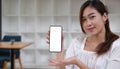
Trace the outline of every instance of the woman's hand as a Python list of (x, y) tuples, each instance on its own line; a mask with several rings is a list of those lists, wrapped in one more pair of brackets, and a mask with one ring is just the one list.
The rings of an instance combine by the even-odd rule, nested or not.
[(46, 37), (47, 41), (46, 41), (49, 45), (50, 43), (50, 32), (49, 30)]
[(71, 58), (63, 59), (50, 59), (52, 58), (48, 59), (50, 63), (48, 64), (51, 66), (64, 66), (68, 65), (73, 64), (77, 65), (77, 61), (80, 61), (78, 59), (74, 57), (69, 57)]
[[(56, 62), (54, 63), (58, 62), (57, 61), (62, 62), (60, 61), (64, 59), (64, 42), (63, 44), (64, 40), (64, 36), (62, 32), (62, 52), (58, 53), (56, 53), (56, 60), (55, 59), (51, 59), (50, 57), (49, 61), (52, 63)], [(50, 43), (50, 31), (48, 31), (46, 39), (48, 40), (46, 41), (49, 45)], [(56, 67), (56, 69), (65, 69), (65, 67), (63, 66), (58, 66), (60, 67)], [(53, 64), (48, 64), (51, 65)]]
[(85, 64), (75, 57), (69, 57), (71, 58), (63, 59), (50, 59), (52, 58), (48, 59), (50, 63), (49, 62), (49, 66), (55, 66), (66, 67), (64, 66), (72, 64), (76, 65), (81, 69), (91, 69), (89, 67), (85, 65)]

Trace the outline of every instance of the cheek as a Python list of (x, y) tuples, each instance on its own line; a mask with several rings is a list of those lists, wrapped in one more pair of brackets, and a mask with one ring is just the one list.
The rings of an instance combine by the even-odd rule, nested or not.
[(85, 24), (82, 25), (83, 30), (85, 30)]
[(87, 33), (86, 26), (84, 23), (82, 27), (85, 33), (86, 31)]
[(100, 21), (99, 19), (99, 24), (100, 26), (104, 26), (105, 24), (105, 22), (102, 18)]
[(100, 28), (104, 27), (104, 23), (103, 19), (99, 18), (96, 18), (96, 20), (94, 20), (94, 26), (98, 28)]
[(100, 30), (104, 27), (104, 23), (103, 22), (99, 22), (96, 26), (95, 24), (97, 30)]

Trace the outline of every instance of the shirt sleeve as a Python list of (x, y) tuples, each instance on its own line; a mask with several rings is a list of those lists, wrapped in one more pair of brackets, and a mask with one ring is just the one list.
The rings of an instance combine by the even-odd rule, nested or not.
[(107, 68), (105, 69), (120, 69), (120, 46), (119, 46), (115, 48), (114, 48), (111, 53), (109, 62), (108, 63)]

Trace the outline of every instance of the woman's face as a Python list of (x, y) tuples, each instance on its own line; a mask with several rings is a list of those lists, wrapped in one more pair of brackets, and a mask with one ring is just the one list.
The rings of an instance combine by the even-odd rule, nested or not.
[(82, 22), (83, 24), (82, 23), (83, 28), (86, 33), (87, 34), (92, 35), (96, 35), (103, 31), (105, 31), (105, 25), (104, 27), (105, 22), (107, 19), (107, 15), (106, 14), (102, 15), (94, 8), (90, 6), (88, 6), (88, 8), (87, 6), (83, 12)]

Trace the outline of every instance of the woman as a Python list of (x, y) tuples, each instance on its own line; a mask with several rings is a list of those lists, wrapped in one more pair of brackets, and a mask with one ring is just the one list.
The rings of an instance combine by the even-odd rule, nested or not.
[[(57, 59), (49, 59), (50, 64), (48, 65), (53, 66), (58, 66), (58, 69), (119, 69), (120, 67), (120, 40), (118, 36), (111, 32), (109, 25), (108, 12), (106, 8), (102, 2), (98, 0), (87, 0), (82, 6), (80, 10), (80, 23), (82, 30), (85, 35), (85, 37), (79, 37), (75, 38), (67, 50), (66, 54), (66, 58), (64, 60), (64, 54), (63, 56), (64, 51), (60, 52), (62, 53), (57, 53)], [(48, 44), (49, 42), (49, 33), (47, 38), (48, 40)], [(63, 39), (64, 41), (64, 38)]]

